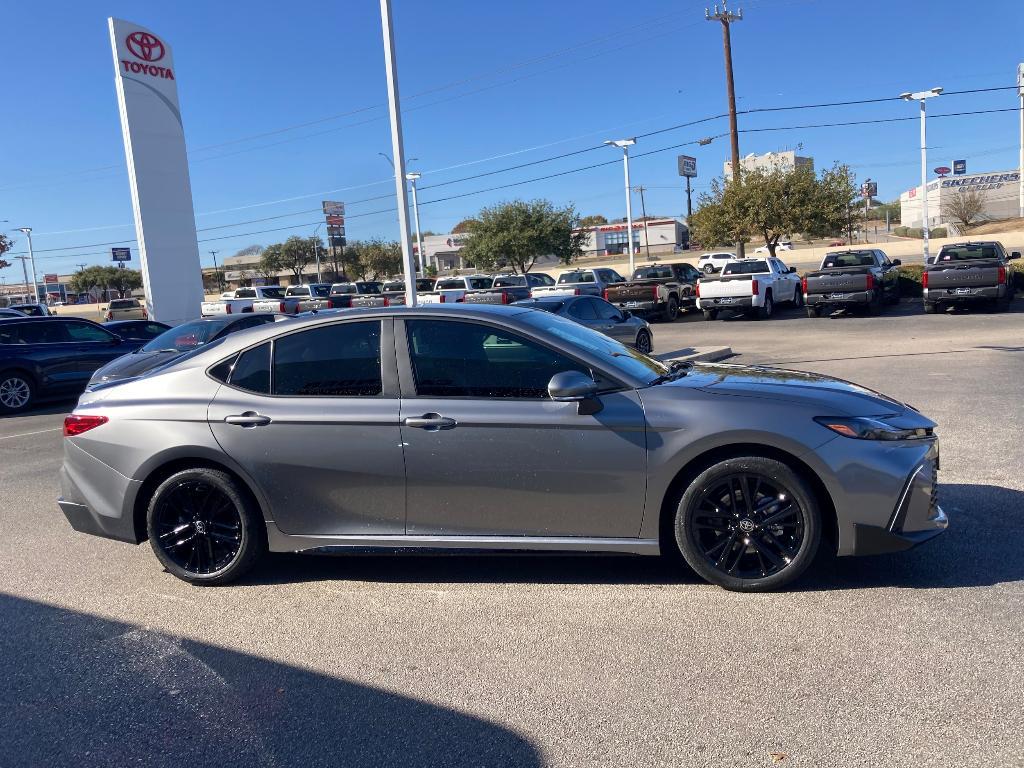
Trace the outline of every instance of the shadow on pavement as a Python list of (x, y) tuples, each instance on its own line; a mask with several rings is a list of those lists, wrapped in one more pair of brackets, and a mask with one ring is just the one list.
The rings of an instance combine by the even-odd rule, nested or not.
[(815, 569), (799, 584), (799, 588), (815, 590), (896, 587), (928, 589), (978, 587), (1024, 581), (1024, 549), (1020, 545), (1024, 532), (1024, 492), (991, 485), (939, 484), (939, 503), (950, 518), (949, 530), (917, 549), (885, 556), (838, 558)]
[(325, 766), (540, 766), (540, 755), (523, 737), (499, 725), (439, 706), (275, 662), (109, 620), (0, 594), (0, 654), (5, 668), (0, 689), (0, 733), (4, 734), (0, 762), (5, 766), (243, 766), (247, 768), (282, 765)]
[(14, 414), (0, 414), (0, 422), (12, 424), (16, 424), (19, 419), (36, 416), (66, 414), (70, 413), (74, 408), (77, 401), (74, 399), (65, 399), (58, 401), (49, 401), (32, 407), (25, 411)]

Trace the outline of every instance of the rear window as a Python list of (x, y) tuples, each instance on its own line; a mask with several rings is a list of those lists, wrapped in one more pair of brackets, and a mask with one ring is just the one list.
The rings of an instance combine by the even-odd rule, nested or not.
[(310, 296), (309, 288), (304, 286), (292, 286), (287, 288), (285, 295), (289, 297), (300, 296)]
[(595, 282), (595, 278), (593, 272), (574, 272), (570, 273), (564, 273), (559, 276), (558, 280), (558, 284), (587, 283), (591, 283)]
[(466, 287), (464, 279), (455, 279), (453, 280), (444, 280), (438, 281), (435, 287), (438, 290), (464, 289)]
[(355, 284), (357, 291), (362, 294), (376, 294), (381, 292), (381, 283), (368, 281)]
[(493, 288), (524, 286), (526, 282), (525, 276), (510, 276), (508, 277), (503, 277), (495, 278), (493, 284)]
[(123, 309), (136, 308), (140, 306), (138, 301), (135, 299), (121, 299), (119, 300), (112, 300), (109, 305), (109, 309)]
[(937, 257), (938, 262), (957, 261), (967, 261), (977, 259), (997, 259), (1002, 257), (1001, 249), (996, 243), (982, 243), (984, 244), (970, 245), (944, 246)]
[(527, 276), (528, 283), (532, 285), (547, 286), (555, 285), (555, 280), (549, 275), (545, 273), (532, 273)]
[(837, 268), (861, 266), (872, 266), (876, 264), (874, 253), (870, 251), (856, 251), (852, 252), (847, 252), (831, 254), (827, 254), (823, 263), (823, 268)]
[(485, 277), (479, 278), (470, 278), (469, 281), (471, 288), (476, 290), (485, 289), (492, 287), (493, 279)]
[(334, 295), (342, 295), (357, 294), (357, 287), (353, 284), (336, 284), (331, 287), (331, 293)]
[(318, 284), (310, 287), (312, 294), (317, 297), (324, 298), (330, 296), (331, 286), (327, 284)]
[(767, 262), (763, 260), (745, 260), (730, 263), (724, 267), (723, 275), (766, 273), (770, 271)]
[(671, 268), (667, 267), (642, 267), (635, 270), (633, 276), (633, 280), (672, 278), (673, 274)]
[(253, 289), (243, 289), (245, 288), (236, 290), (234, 294), (234, 298), (238, 299), (245, 298), (256, 298), (256, 291)]
[[(404, 283), (388, 283), (383, 286), (382, 292), (404, 292), (405, 288)], [(461, 287), (461, 281), (459, 287)]]
[(284, 290), (279, 287), (265, 287), (261, 289), (265, 298), (273, 299), (282, 298), (284, 295)]

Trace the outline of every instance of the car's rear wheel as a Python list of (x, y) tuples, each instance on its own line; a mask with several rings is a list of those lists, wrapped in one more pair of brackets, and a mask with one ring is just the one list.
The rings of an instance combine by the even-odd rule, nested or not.
[(717, 310), (703, 310), (703, 317), (705, 321), (711, 321), (716, 320), (718, 315)]
[(808, 318), (820, 318), (820, 309), (815, 306), (806, 306), (806, 313)]
[(638, 332), (636, 340), (635, 347), (638, 351), (644, 354), (650, 354), (652, 350), (653, 346), (651, 334), (645, 329), (643, 329)]
[(778, 589), (800, 576), (813, 561), (819, 547), (821, 535), (820, 513), (816, 497), (806, 482), (785, 463), (764, 457), (750, 456), (724, 460), (707, 468), (686, 488), (678, 502), (674, 525), (676, 541), (686, 562), (705, 580), (730, 590), (755, 592)]
[(0, 413), (15, 413), (23, 411), (29, 408), (35, 398), (35, 390), (34, 385), (30, 377), (19, 371), (0, 373)]
[(794, 293), (794, 298), (792, 303), (794, 307), (798, 309), (804, 307), (804, 296), (802, 290), (798, 287)]
[(674, 296), (670, 296), (662, 313), (662, 319), (666, 322), (672, 322), (676, 320), (679, 314), (679, 304), (678, 299)]
[(872, 297), (867, 306), (867, 311), (870, 316), (877, 316), (881, 314), (884, 302), (881, 294), (876, 292)]
[(769, 291), (765, 296), (762, 306), (757, 308), (755, 311), (755, 317), (758, 319), (769, 319), (773, 313), (774, 305), (772, 295)]
[(201, 467), (177, 472), (159, 485), (151, 498), (147, 513), (147, 528), (151, 545), (158, 559), (169, 572), (181, 579), (195, 585), (217, 585), (229, 583), (250, 570), (266, 549), (266, 527), (256, 506), (232, 477), (223, 471)]
[(938, 306), (937, 302), (924, 302), (924, 309), (925, 313), (931, 314), (935, 314), (938, 310)]
[(711, 264), (706, 264), (703, 268), (704, 273), (710, 275), (716, 273), (716, 268)]

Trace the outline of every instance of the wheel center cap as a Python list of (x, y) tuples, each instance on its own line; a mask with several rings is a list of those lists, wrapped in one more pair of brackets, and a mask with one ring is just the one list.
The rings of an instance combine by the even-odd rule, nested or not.
[(756, 524), (751, 520), (745, 518), (739, 522), (738, 526), (743, 532), (748, 533), (752, 532), (756, 528)]
[(204, 521), (198, 520), (194, 524), (196, 533), (201, 534), (206, 534), (206, 526)]

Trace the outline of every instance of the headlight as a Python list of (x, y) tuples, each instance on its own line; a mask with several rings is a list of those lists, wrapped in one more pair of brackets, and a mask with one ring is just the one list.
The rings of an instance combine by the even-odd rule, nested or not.
[(815, 421), (835, 433), (848, 438), (892, 441), (921, 439), (931, 437), (934, 431), (929, 427), (906, 428), (893, 426), (885, 421), (885, 417), (815, 417)]

